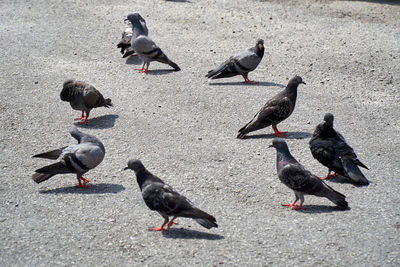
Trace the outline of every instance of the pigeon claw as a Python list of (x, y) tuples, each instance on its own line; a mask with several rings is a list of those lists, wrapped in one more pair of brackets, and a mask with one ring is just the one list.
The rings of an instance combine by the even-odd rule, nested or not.
[(272, 127), (274, 131), (274, 135), (278, 137), (282, 137), (286, 135), (285, 134), (288, 132), (281, 132), (276, 128), (278, 127), (274, 126)]
[(178, 225), (176, 224), (179, 224), (174, 222), (174, 220), (177, 218), (175, 217), (174, 216), (172, 220), (171, 218), (171, 220), (167, 225), (167, 230), (170, 230), (170, 227), (174, 224)]
[(82, 111), (81, 117), (73, 119), (76, 121), (79, 121), (85, 119), (84, 111), (83, 113)]
[(305, 209), (304, 207), (303, 209), (302, 203), (299, 205), (294, 204), (297, 202), (295, 201), (292, 203), (286, 204), (282, 204), (282, 206), (286, 206), (288, 208), (292, 208), (294, 210), (298, 210)]
[(246, 76), (242, 75), (242, 76), (244, 79), (244, 83), (251, 84), (257, 84), (257, 82), (249, 80)]
[(85, 117), (84, 120), (79, 122), (78, 124), (82, 125), (83, 124), (87, 124), (87, 117)]
[[(78, 187), (83, 188), (87, 188), (90, 186), (86, 184), (90, 182), (90, 181), (83, 177), (82, 177), (78, 179), (79, 184), (75, 186)], [(82, 182), (83, 180), (83, 184)]]
[(327, 180), (333, 177), (335, 177), (339, 175), (336, 173), (331, 174), (330, 171), (327, 176), (323, 177), (320, 178), (323, 180)]

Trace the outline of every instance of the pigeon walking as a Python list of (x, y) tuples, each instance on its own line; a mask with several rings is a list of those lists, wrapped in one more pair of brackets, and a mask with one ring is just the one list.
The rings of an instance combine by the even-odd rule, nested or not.
[[(329, 186), (322, 180), (303, 167), (291, 154), (285, 141), (280, 138), (274, 138), (270, 147), (275, 147), (277, 152), (277, 163), (276, 163), (278, 175), (281, 182), (294, 191), (296, 199), (292, 203), (286, 204), (282, 204), (282, 206), (291, 207), (296, 210), (302, 209), (304, 200), (304, 194), (314, 195), (327, 198), (338, 206), (342, 210), (346, 209), (348, 205), (343, 194), (339, 193)], [(300, 198), (300, 205), (296, 205), (296, 203)]]
[[(167, 225), (167, 230), (169, 230), (174, 221), (178, 217), (182, 217), (191, 218), (204, 227), (208, 229), (218, 226), (214, 217), (195, 207), (192, 202), (185, 197), (176, 192), (172, 187), (165, 183), (159, 178), (148, 171), (144, 166), (140, 160), (130, 160), (127, 167), (123, 170), (131, 169), (134, 170), (144, 200), (146, 204), (150, 209), (158, 212), (164, 219), (163, 224), (159, 227), (150, 228), (153, 231), (159, 231), (164, 230), (164, 226)], [(170, 216), (174, 217), (170, 220), (169, 220)]]
[[(314, 158), (329, 169), (327, 176), (322, 178), (325, 180), (330, 178), (339, 174), (350, 179), (353, 183), (367, 185), (370, 183), (360, 170), (358, 166), (368, 169), (369, 168), (359, 160), (353, 149), (346, 141), (342, 135), (333, 128), (334, 115), (330, 113), (326, 113), (324, 117), (324, 121), (317, 126), (309, 143), (311, 152)], [(334, 170), (334, 174), (330, 173)]]
[(301, 83), (305, 84), (300, 76), (296, 76), (291, 79), (285, 89), (276, 95), (265, 104), (257, 114), (253, 118), (253, 119), (240, 129), (237, 138), (241, 139), (244, 138), (247, 133), (261, 129), (267, 127), (271, 125), (274, 131), (274, 135), (280, 137), (284, 136), (288, 132), (280, 132), (277, 128), (277, 124), (288, 118), (292, 113), (295, 107), (297, 95), (297, 88)]
[[(117, 47), (121, 49), (121, 54), (123, 54), (123, 58), (124, 58), (131, 55), (132, 56), (136, 56), (135, 52), (134, 51), (131, 47), (131, 40), (132, 38), (136, 38), (138, 36), (133, 36), (133, 32), (132, 27), (129, 27), (125, 29), (126, 30), (122, 33), (122, 37), (121, 40), (118, 44)], [(146, 25), (146, 22), (143, 17), (141, 17), (139, 13), (134, 13), (138, 18), (140, 22), (143, 29), (143, 34), (147, 36), (148, 34), (148, 29)], [(126, 22), (129, 19), (125, 19)], [(126, 49), (126, 54), (125, 52)]]
[(238, 75), (242, 75), (245, 83), (255, 84), (256, 82), (252, 81), (248, 79), (248, 73), (256, 69), (263, 57), (264, 53), (264, 42), (262, 39), (258, 39), (255, 46), (246, 50), (242, 51), (231, 57), (223, 63), (218, 67), (214, 69), (209, 71), (205, 77), (213, 79), (225, 78), (232, 77)]
[(127, 18), (132, 24), (133, 36), (137, 37), (131, 39), (131, 46), (136, 53), (139, 57), (144, 62), (142, 68), (136, 69), (142, 72), (147, 73), (151, 61), (156, 61), (170, 65), (175, 71), (179, 71), (180, 69), (178, 65), (170, 60), (164, 53), (147, 35), (144, 28), (141, 23), (137, 13), (128, 14)]
[[(68, 80), (63, 83), (63, 88), (60, 94), (61, 101), (68, 101), (73, 109), (82, 111), (81, 117), (74, 119), (80, 121), (79, 124), (86, 124), (90, 113), (91, 109), (99, 107), (104, 107), (108, 108), (113, 105), (110, 98), (105, 99), (101, 93), (94, 87), (86, 83), (81, 81)], [(83, 114), (86, 113), (86, 116)]]
[(56, 163), (37, 169), (31, 178), (37, 183), (40, 183), (48, 179), (57, 174), (75, 173), (78, 180), (78, 187), (88, 187), (87, 183), (91, 182), (82, 176), (83, 174), (99, 165), (103, 160), (105, 153), (105, 148), (99, 139), (94, 136), (82, 133), (77, 128), (73, 127), (69, 132), (79, 143), (33, 156), (37, 158), (43, 158), (57, 160)]

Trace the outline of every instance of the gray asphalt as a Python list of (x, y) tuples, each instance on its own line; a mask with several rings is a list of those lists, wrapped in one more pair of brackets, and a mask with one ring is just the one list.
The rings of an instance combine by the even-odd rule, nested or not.
[[(396, 4), (378, 4), (371, 1), (293, 1), (194, 1), (54, 1), (4, 1), (0, 3), (1, 63), (0, 97), (1, 119), (0, 134), (2, 182), (0, 186), (0, 266), (51, 266), (214, 265), (399, 266), (400, 228), (399, 182), (400, 178), (400, 108), (400, 6)], [(306, 195), (305, 211), (292, 211), (280, 205), (294, 200), (294, 193), (278, 181), (275, 166), (275, 151), (270, 148), (272, 128), (249, 134), (254, 137), (243, 140), (236, 139), (237, 130), (250, 120), (263, 104), (280, 90), (294, 75), (300, 75), (307, 84), (299, 87), (297, 107), (291, 117), (279, 125), (279, 130), (288, 132), (287, 141), (293, 155), (315, 174), (323, 177), (328, 170), (313, 159), (307, 144), (314, 128), (328, 111), (335, 115), (335, 126), (346, 138), (370, 170), (363, 172), (372, 183), (367, 187), (356, 187), (347, 183), (327, 182), (346, 196), (351, 209), (340, 212), (326, 199)], [(106, 147), (106, 156), (101, 165), (86, 174), (92, 185), (88, 190), (75, 188), (75, 175), (58, 175), (39, 185), (29, 178), (37, 168), (50, 163), (46, 160), (30, 158), (34, 154), (74, 143), (68, 132), (79, 113), (58, 98), (64, 80), (69, 78), (82, 80), (93, 85), (115, 104), (111, 109), (101, 108), (93, 110), (88, 125), (79, 128), (100, 138)], [(149, 232), (148, 228), (162, 224), (161, 216), (147, 209), (143, 201), (133, 172), (122, 171), (130, 158), (139, 158), (149, 170), (163, 179), (203, 209), (216, 217), (220, 228), (208, 230), (189, 219), (177, 219), (178, 225), (168, 232)], [(124, 28), (123, 19), (128, 13), (138, 11), (146, 20), (150, 36), (183, 71), (170, 73), (168, 65), (152, 63), (148, 75), (141, 74), (133, 69), (141, 64), (137, 59), (123, 60), (116, 45)], [(209, 81), (203, 75), (236, 52), (252, 46), (259, 37), (265, 40), (266, 53), (260, 66), (248, 77), (259, 82), (256, 86), (242, 84), (242, 77)]]

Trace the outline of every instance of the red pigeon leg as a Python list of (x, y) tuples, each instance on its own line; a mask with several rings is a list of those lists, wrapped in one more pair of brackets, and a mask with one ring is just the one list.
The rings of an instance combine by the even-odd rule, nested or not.
[(167, 230), (169, 230), (171, 226), (171, 225), (175, 224), (179, 224), (174, 222), (174, 221), (176, 218), (177, 217), (173, 217), (167, 225)]
[(272, 127), (274, 131), (274, 135), (278, 137), (282, 137), (286, 135), (285, 134), (288, 132), (280, 132), (277, 128), (277, 126), (272, 126)]
[(257, 84), (257, 82), (249, 80), (245, 75), (242, 75), (244, 79), (244, 82), (250, 84)]
[[(83, 177), (80, 177), (78, 180), (79, 184), (75, 187), (86, 188), (90, 186), (85, 183), (87, 183), (91, 182)], [(83, 181), (84, 183), (81, 182)]]
[(339, 175), (336, 173), (331, 174), (331, 173), (330, 169), (327, 175), (327, 176), (320, 178), (323, 180), (327, 180), (333, 177), (335, 177)]
[(145, 64), (144, 62), (143, 65), (141, 68), (135, 69), (138, 70), (141, 72), (143, 72)]
[(85, 117), (84, 112), (82, 111), (81, 117), (73, 119), (76, 121), (81, 120), (83, 120)]
[(296, 200), (291, 203), (287, 204), (282, 204), (282, 206), (286, 206), (286, 207), (294, 209), (292, 210), (296, 210), (305, 209), (301, 206), (303, 206), (303, 202), (300, 203), (300, 205), (296, 205), (294, 204), (298, 201)]
[(161, 225), (163, 226), (150, 228), (151, 231), (161, 231), (165, 229), (163, 228), (167, 223), (169, 221), (165, 222)]

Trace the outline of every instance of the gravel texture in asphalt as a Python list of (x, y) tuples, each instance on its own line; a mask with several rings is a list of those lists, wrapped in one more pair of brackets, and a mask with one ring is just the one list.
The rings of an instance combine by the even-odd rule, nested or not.
[[(400, 166), (399, 154), (400, 150), (400, 6), (393, 1), (378, 3), (371, 1), (196, 1), (102, 1), (25, 1), (17, 0), (0, 2), (0, 73), (1, 145), (0, 167), (3, 178), (0, 188), (0, 266), (47, 266), (216, 265), (222, 264), (237, 265), (400, 266), (400, 200), (399, 196)], [(335, 114), (335, 128), (343, 134), (358, 156), (370, 169), (363, 172), (372, 183), (367, 187), (356, 187), (351, 184), (327, 181), (334, 189), (346, 195), (351, 209), (341, 212), (327, 199), (306, 195), (305, 210), (296, 211), (280, 206), (294, 199), (294, 193), (278, 181), (275, 164), (276, 152), (270, 148), (272, 127), (252, 133), (244, 140), (236, 140), (237, 131), (295, 75), (300, 75), (307, 84), (299, 86), (296, 108), (291, 116), (279, 125), (279, 131), (289, 131), (286, 140), (293, 155), (308, 169), (320, 177), (326, 175), (327, 169), (312, 158), (308, 145), (313, 130), (327, 111)], [(84, 176), (92, 182), (89, 189), (75, 188), (75, 174), (58, 175), (38, 185), (30, 179), (35, 169), (51, 163), (47, 160), (30, 158), (35, 154), (75, 143), (68, 131), (74, 124), (73, 119), (81, 114), (59, 99), (63, 81), (71, 78), (88, 82), (113, 101), (115, 107), (93, 109), (87, 126), (76, 126), (84, 132), (97, 136), (106, 145), (105, 161)], [(180, 218), (169, 232), (149, 232), (148, 227), (161, 225), (163, 217), (145, 207), (133, 171), (121, 171), (131, 158), (139, 158), (149, 170), (189, 198), (200, 208), (216, 217), (219, 227), (208, 230), (189, 219)], [(125, 27), (123, 20), (130, 12), (139, 12), (146, 20), (150, 36), (183, 71), (173, 72), (168, 65), (153, 62), (147, 75), (134, 70), (142, 63), (136, 58), (123, 59), (116, 46)], [(249, 79), (258, 81), (258, 85), (245, 85), (241, 77), (208, 81), (204, 75), (236, 52), (254, 46), (258, 37), (265, 40), (265, 55), (258, 68), (249, 74)]]

